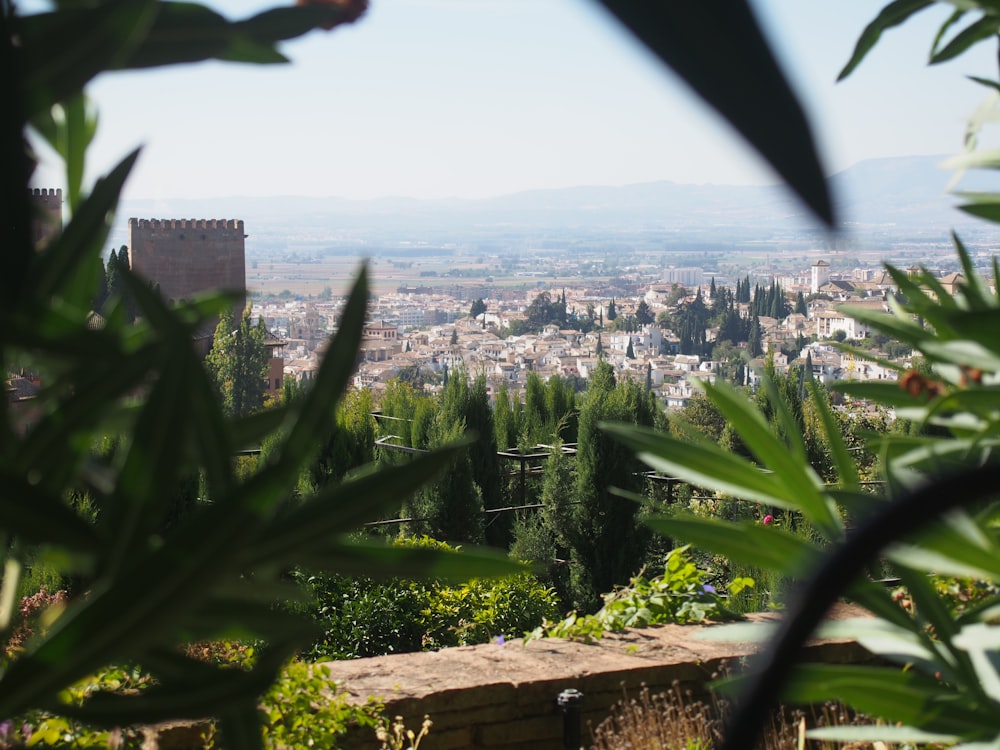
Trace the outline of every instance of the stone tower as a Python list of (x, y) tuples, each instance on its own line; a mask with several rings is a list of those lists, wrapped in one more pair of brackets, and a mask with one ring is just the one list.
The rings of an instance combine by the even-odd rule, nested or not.
[(134, 272), (159, 286), (160, 293), (168, 302), (175, 303), (190, 299), (198, 293), (217, 291), (235, 292), (241, 297), (236, 310), (242, 314), (246, 292), (245, 246), (244, 222), (240, 220), (193, 220), (177, 219), (163, 220), (130, 218), (128, 226), (128, 243), (130, 267)]
[(31, 239), (34, 246), (38, 247), (45, 244), (53, 237), (61, 233), (63, 227), (62, 212), (62, 189), (34, 189), (30, 190), (30, 200), (34, 214), (31, 225)]
[[(128, 251), (131, 270), (158, 286), (161, 295), (170, 303), (178, 303), (192, 298), (199, 293), (221, 291), (237, 293), (238, 299), (234, 306), (234, 316), (238, 321), (245, 307), (246, 283), (244, 222), (240, 220), (171, 219), (165, 220), (129, 218), (128, 227)], [(196, 333), (196, 346), (204, 355), (210, 349), (217, 320), (209, 323)]]

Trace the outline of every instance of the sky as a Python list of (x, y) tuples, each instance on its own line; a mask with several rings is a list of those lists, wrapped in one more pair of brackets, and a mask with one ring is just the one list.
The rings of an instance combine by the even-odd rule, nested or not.
[[(291, 65), (251, 66), (211, 62), (132, 73), (105, 74), (90, 86), (101, 119), (88, 164), (89, 181), (108, 170), (131, 149), (142, 144), (142, 155), (125, 190), (126, 199), (290, 195), (332, 196), (359, 199), (389, 196), (483, 198), (530, 189), (668, 181), (683, 183), (764, 184), (778, 181), (749, 148), (593, 0), (371, 0), (369, 12), (357, 24), (291, 41), (282, 47)], [(850, 79), (834, 82), (861, 31), (884, 3), (859, 0), (755, 0), (754, 8), (812, 122), (827, 172), (834, 173), (870, 157), (956, 153), (961, 147), (965, 120), (985, 97), (986, 90), (966, 80), (965, 75), (996, 77), (995, 50), (987, 44), (953, 63), (928, 68), (926, 58), (936, 27), (949, 11), (937, 6), (887, 35)], [(205, 4), (232, 18), (245, 18), (282, 0), (206, 0)], [(39, 188), (61, 185), (59, 160), (44, 152), (46, 159), (34, 182)]]

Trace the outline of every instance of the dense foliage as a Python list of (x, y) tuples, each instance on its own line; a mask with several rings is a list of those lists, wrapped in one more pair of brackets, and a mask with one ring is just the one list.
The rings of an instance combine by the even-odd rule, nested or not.
[[(869, 436), (868, 447), (878, 454), (879, 493), (865, 484), (828, 404), (808, 378), (818, 421), (829, 443), (829, 465), (820, 473), (810, 462), (810, 447), (795, 402), (773, 377), (764, 378), (764, 400), (757, 403), (722, 383), (705, 387), (706, 397), (739, 439), (742, 449), (733, 453), (698, 435), (693, 426), (676, 419), (672, 436), (629, 427), (608, 427), (650, 464), (722, 496), (757, 504), (767, 523), (687, 515), (651, 520), (649, 525), (736, 560), (813, 581), (795, 597), (780, 636), (759, 661), (760, 670), (727, 732), (726, 748), (750, 747), (766, 707), (778, 696), (810, 704), (836, 698), (881, 721), (878, 725), (813, 731), (815, 738), (946, 743), (969, 747), (995, 747), (1000, 736), (1000, 682), (996, 668), (996, 581), (1000, 580), (996, 495), (1000, 359), (994, 323), (1000, 309), (1000, 270), (992, 260), (993, 281), (984, 282), (958, 237), (953, 239), (964, 278), (952, 296), (928, 270), (910, 274), (888, 267), (898, 291), (890, 300), (891, 313), (849, 310), (871, 328), (922, 355), (922, 362), (909, 369), (883, 361), (899, 371), (899, 382), (841, 383), (836, 389), (853, 399), (869, 399), (892, 409), (907, 429)], [(876, 617), (838, 623), (823, 631), (853, 637), (892, 666), (798, 665), (793, 657), (832, 600), (843, 591)], [(959, 3), (934, 39), (930, 62), (948, 60), (1000, 31), (1000, 13), (992, 2)], [(936, 3), (930, 0), (898, 0), (886, 6), (863, 34), (842, 76), (848, 75), (887, 30)], [(881, 553), (906, 588), (893, 594), (861, 574), (873, 555)], [(957, 166), (995, 166), (995, 154), (975, 151), (979, 117), (966, 140), (970, 153), (954, 161)], [(808, 538), (772, 523), (772, 507), (806, 519), (813, 532)], [(963, 209), (986, 218), (998, 219), (996, 194), (974, 194)], [(971, 587), (978, 602), (971, 607), (953, 607), (956, 592), (969, 591), (968, 579), (983, 581)], [(975, 79), (993, 89), (1000, 88), (996, 80)], [(844, 347), (861, 357), (865, 351)]]
[[(33, 636), (0, 663), (0, 716), (11, 717), (39, 710), (104, 727), (186, 718), (217, 717), (220, 742), (234, 746), (260, 746), (258, 700), (292, 653), (316, 635), (308, 618), (274, 607), (273, 601), (297, 595), (284, 573), (299, 564), (323, 571), (468, 577), (518, 570), (501, 556), (425, 549), (401, 550), (344, 536), (435, 475), (456, 451), (452, 449), (303, 494), (297, 484), (315, 446), (336, 425), (336, 402), (347, 385), (365, 318), (366, 276), (362, 269), (314, 388), (300, 398), (262, 414), (226, 414), (192, 345), (192, 333), (231, 304), (223, 297), (186, 302), (172, 308), (121, 263), (112, 266), (125, 293), (108, 297), (99, 326), (94, 324), (92, 302), (101, 294), (101, 253), (121, 189), (138, 154), (132, 153), (89, 189), (83, 183), (83, 163), (94, 128), (81, 88), (107, 68), (143, 67), (214, 58), (257, 63), (285, 61), (274, 45), (320, 26), (334, 26), (356, 19), (359, 7), (323, 3), (279, 8), (244, 21), (230, 21), (198, 4), (141, 1), (125, 3), (57, 3), (53, 10), (19, 17), (10, 2), (0, 5), (1, 41), (4, 75), (1, 150), (4, 155), (2, 217), (6, 263), (0, 286), (0, 360), (5, 371), (29, 371), (45, 385), (28, 415), (0, 399), (0, 556), (0, 637), (7, 643), (25, 622), (15, 605), (25, 565), (54, 567), (68, 583), (68, 603), (43, 612)], [(31, 210), (25, 180), (31, 171), (23, 133), (30, 125), (66, 162), (69, 220), (63, 231), (38, 249), (31, 246)], [(263, 643), (250, 670), (226, 669), (179, 652), (179, 644), (235, 635)], [(141, 664), (152, 683), (137, 694), (104, 688), (75, 703), (65, 689), (97, 672), (125, 664)], [(205, 500), (177, 516), (177, 485), (194, 475)], [(266, 443), (269, 458), (249, 472), (233, 454)], [(128, 313), (126, 295), (135, 306), (136, 322)]]
[[(324, 633), (304, 654), (313, 659), (339, 659), (418, 651), (517, 637), (558, 613), (555, 594), (528, 572), (497, 579), (475, 579), (456, 585), (444, 581), (403, 579), (375, 580), (369, 578), (299, 574), (299, 578), (311, 596), (308, 609)], [(396, 545), (448, 548), (443, 544), (425, 540), (397, 540)]]

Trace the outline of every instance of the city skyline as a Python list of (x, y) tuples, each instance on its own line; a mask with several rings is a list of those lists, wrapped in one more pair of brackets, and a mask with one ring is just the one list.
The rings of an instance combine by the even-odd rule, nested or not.
[[(215, 63), (101, 77), (90, 89), (100, 111), (100, 124), (88, 167), (88, 181), (105, 172), (133, 146), (146, 145), (124, 195), (133, 199), (274, 195), (313, 195), (362, 199), (387, 196), (478, 198), (540, 188), (629, 184), (666, 180), (682, 183), (767, 184), (777, 180), (726, 125), (699, 103), (595, 3), (572, 0), (465, 0), (376, 0), (358, 24), (285, 45), (291, 66), (252, 67)], [(879, 9), (857, 0), (815, 6), (795, 0), (757, 0), (754, 7), (814, 125), (827, 172), (834, 173), (864, 159), (900, 155), (955, 153), (961, 146), (965, 119), (985, 96), (985, 90), (964, 79), (965, 74), (990, 75), (995, 64), (985, 46), (946, 66), (925, 67), (926, 52), (944, 9), (932, 9), (900, 29), (891, 30), (852, 78), (833, 85), (859, 34)], [(209, 4), (230, 17), (248, 17), (270, 3), (223, 0)], [(34, 180), (37, 186), (58, 187), (62, 178), (50, 155)]]

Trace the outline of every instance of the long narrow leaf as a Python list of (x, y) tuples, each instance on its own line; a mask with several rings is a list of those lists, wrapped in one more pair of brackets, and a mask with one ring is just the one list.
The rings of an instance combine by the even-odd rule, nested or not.
[(117, 203), (125, 181), (140, 154), (137, 148), (124, 159), (105, 177), (98, 180), (91, 195), (83, 202), (73, 219), (58, 238), (40, 254), (33, 266), (33, 272), (29, 281), (35, 299), (48, 301), (52, 297), (58, 295), (65, 285), (73, 279), (80, 264), (90, 257), (95, 257), (102, 247), (110, 227), (110, 218)]
[(524, 573), (527, 568), (513, 561), (500, 550), (465, 546), (459, 551), (389, 546), (377, 543), (339, 543), (335, 541), (313, 553), (306, 551), (300, 557), (304, 567), (345, 575), (358, 575), (378, 578), (397, 577), (438, 580), (448, 582), (463, 582), (475, 578), (496, 577)]
[(774, 472), (775, 479), (786, 488), (782, 496), (796, 501), (798, 507), (809, 520), (830, 539), (838, 539), (842, 533), (842, 526), (821, 489), (822, 482), (808, 463), (797, 458), (774, 433), (763, 417), (744, 396), (727, 384), (703, 385), (708, 396), (766, 468)]
[[(435, 476), (449, 463), (463, 446), (456, 445), (419, 456), (406, 464), (380, 469), (324, 490), (268, 526), (265, 537), (258, 540), (246, 550), (247, 565), (282, 564), (316, 545), (321, 546), (369, 521), (377, 520), (384, 510), (398, 507), (404, 498)], [(251, 479), (250, 487), (256, 483)]]
[(744, 0), (700, 0), (696, 2), (676, 2), (672, 0), (600, 0), (604, 5), (640, 40), (681, 76), (692, 89), (731, 123), (770, 164), (814, 214), (829, 226), (834, 224), (834, 213), (825, 178), (806, 117), (768, 47), (748, 2)]
[(646, 428), (629, 425), (602, 424), (601, 428), (635, 450), (639, 459), (656, 470), (698, 486), (767, 504), (777, 505), (784, 508), (797, 508), (796, 497), (788, 495), (786, 486), (777, 480), (774, 474), (762, 470), (751, 462), (726, 451), (717, 445), (708, 443), (698, 444), (678, 440), (667, 435)]
[(289, 416), (294, 419), (280, 453), (279, 462), (268, 469), (276, 475), (280, 474), (282, 483), (287, 486), (313, 448), (333, 425), (335, 418), (334, 409), (345, 389), (354, 368), (366, 315), (368, 292), (366, 269), (362, 266), (341, 316), (338, 331), (328, 347), (307, 397), (293, 408)]
[(945, 62), (958, 56), (978, 42), (994, 37), (1000, 27), (1000, 19), (991, 15), (985, 15), (961, 31), (944, 47), (933, 52), (930, 61), (933, 64)]
[(878, 15), (864, 30), (857, 43), (851, 58), (838, 75), (838, 81), (843, 79), (850, 75), (870, 51), (878, 42), (883, 32), (904, 22), (918, 12), (934, 4), (934, 0), (896, 0), (884, 7)]
[(779, 528), (746, 522), (742, 523), (731, 523), (719, 519), (685, 515), (676, 515), (667, 517), (654, 517), (643, 519), (644, 524), (660, 534), (678, 538), (703, 549), (709, 549), (724, 556), (731, 561), (779, 571), (792, 576), (798, 576), (812, 569), (822, 555), (819, 548), (797, 535)]
[(810, 373), (807, 381), (809, 390), (823, 426), (824, 432), (840, 481), (841, 487), (848, 490), (858, 490), (860, 481), (855, 460), (849, 453), (839, 426), (835, 420), (824, 394)]

